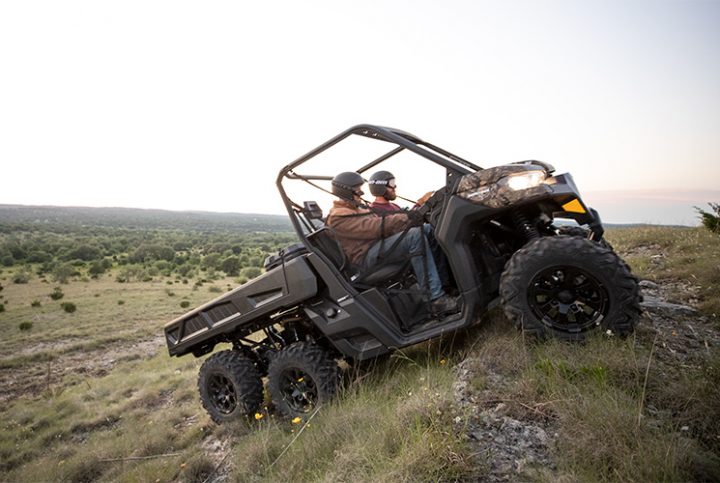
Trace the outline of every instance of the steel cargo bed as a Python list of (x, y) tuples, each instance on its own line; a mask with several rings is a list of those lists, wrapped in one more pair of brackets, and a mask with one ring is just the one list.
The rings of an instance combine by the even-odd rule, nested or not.
[(170, 356), (180, 356), (189, 352), (199, 355), (209, 352), (217, 343), (229, 340), (228, 335), (235, 337), (243, 337), (272, 324), (271, 315), (292, 307), (316, 295), (318, 289), (316, 277), (306, 260), (307, 254), (285, 262), (262, 275), (166, 324), (164, 330)]

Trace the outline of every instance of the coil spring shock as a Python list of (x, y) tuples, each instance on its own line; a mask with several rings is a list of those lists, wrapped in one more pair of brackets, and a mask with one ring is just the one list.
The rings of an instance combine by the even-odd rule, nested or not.
[(513, 210), (511, 214), (512, 220), (517, 228), (526, 239), (531, 240), (539, 237), (539, 234), (537, 228), (531, 224), (527, 217), (519, 210)]

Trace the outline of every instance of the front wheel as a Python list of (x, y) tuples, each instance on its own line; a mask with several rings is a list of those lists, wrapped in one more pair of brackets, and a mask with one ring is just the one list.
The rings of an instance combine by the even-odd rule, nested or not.
[(610, 249), (586, 239), (573, 236), (557, 236), (534, 239), (511, 257), (501, 278), (500, 291), (506, 315), (518, 328), (531, 335), (541, 337), (550, 336), (565, 340), (582, 340), (589, 331), (600, 329), (621, 335), (626, 335), (632, 332), (641, 312), (639, 285), (626, 264)]
[[(558, 228), (558, 235), (574, 236), (589, 239), (590, 231), (589, 229), (580, 226), (568, 225), (563, 225)], [(594, 240), (602, 246), (614, 251), (613, 247), (604, 237), (599, 240)]]

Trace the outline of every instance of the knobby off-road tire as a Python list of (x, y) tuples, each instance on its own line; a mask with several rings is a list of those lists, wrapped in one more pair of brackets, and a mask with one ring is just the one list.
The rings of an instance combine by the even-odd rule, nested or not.
[[(590, 230), (586, 228), (579, 226), (560, 226), (558, 230), (560, 235), (573, 236), (580, 237), (588, 240), (588, 235), (590, 234)], [(599, 240), (591, 240), (596, 242), (602, 246), (608, 248), (613, 251), (615, 251), (613, 246), (603, 237)], [(625, 261), (621, 259), (622, 262), (626, 269), (631, 272), (631, 268)], [(640, 301), (642, 301), (642, 292), (640, 296)]]
[(592, 241), (574, 236), (556, 236), (536, 239), (530, 242), (513, 255), (506, 266), (500, 282), (500, 293), (506, 316), (521, 330), (527, 334), (541, 338), (548, 336), (571, 341), (583, 340), (588, 332), (598, 329), (620, 335), (626, 335), (632, 332), (641, 312), (639, 303), (641, 299), (637, 280), (630, 272), (626, 264), (610, 249)]
[(313, 343), (297, 342), (283, 349), (271, 360), (268, 371), (268, 389), (272, 401), (279, 412), (285, 416), (291, 418), (309, 416), (316, 407), (331, 401), (337, 392), (339, 377), (339, 371), (337, 363), (329, 357), (328, 353), (322, 348)]
[(249, 358), (234, 350), (226, 350), (214, 354), (203, 363), (199, 372), (198, 385), (202, 404), (213, 420), (219, 424), (241, 418), (252, 414), (259, 409), (263, 401), (263, 386), (260, 375), (255, 365)]

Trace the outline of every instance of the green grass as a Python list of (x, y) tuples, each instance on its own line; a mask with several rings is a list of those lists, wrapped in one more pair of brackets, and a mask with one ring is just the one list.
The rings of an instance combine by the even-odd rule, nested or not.
[[(60, 393), (47, 392), (40, 398), (11, 406), (3, 415), (0, 431), (0, 456), (4, 478), (13, 481), (70, 481), (94, 479), (113, 479), (150, 481), (183, 478), (193, 471), (201, 481), (215, 467), (198, 450), (201, 440), (210, 437), (230, 439), (229, 456), (234, 480), (277, 480), (312, 481), (323, 478), (373, 481), (379, 479), (414, 481), (418, 475), (434, 480), (461, 478), (469, 469), (465, 463), (463, 439), (453, 433), (452, 370), (428, 351), (417, 349), (402, 357), (396, 357), (363, 376), (363, 381), (350, 381), (338, 401), (319, 412), (298, 438), (294, 439), (301, 426), (269, 417), (250, 425), (243, 423), (222, 427), (212, 424), (197, 402), (195, 381), (199, 362), (192, 359), (171, 359), (162, 354), (147, 360), (125, 363), (122, 369), (100, 379), (76, 378)], [(105, 460), (171, 454), (157, 459), (122, 461)]]
[[(161, 337), (163, 324), (184, 312), (181, 300), (194, 307), (215, 297), (232, 279), (217, 280), (198, 288), (160, 278), (152, 282), (116, 283), (113, 272), (91, 281), (75, 281), (63, 286), (64, 300), (75, 303), (78, 311), (67, 314), (50, 295), (55, 285), (34, 277), (26, 284), (12, 284), (10, 270), (0, 274), (5, 312), (0, 314), (0, 365), (3, 377), (32, 381), (25, 396), (2, 402), (0, 417), (0, 481), (203, 481), (221, 466), (228, 471), (227, 481), (448, 481), (481, 479), (484, 470), (473, 455), (476, 450), (464, 431), (471, 415), (454, 401), (455, 365), (467, 357), (473, 375), (468, 383), (481, 409), (505, 402), (507, 416), (547, 427), (555, 442), (549, 447), (558, 471), (537, 473), (538, 481), (679, 481), (720, 479), (720, 403), (720, 354), (711, 345), (686, 365), (659, 355), (663, 349), (645, 318), (636, 334), (626, 339), (592, 337), (583, 345), (554, 342), (534, 343), (524, 340), (496, 310), (479, 327), (402, 351), (364, 371), (348, 370), (340, 397), (317, 413), (307, 425), (299, 425), (265, 414), (262, 420), (215, 426), (199, 404), (196, 385), (201, 359), (168, 357), (160, 339), (152, 350), (138, 348), (135, 343)], [(608, 238), (642, 278), (698, 286), (699, 303), (712, 324), (720, 299), (717, 280), (720, 240), (699, 229), (640, 228), (609, 231)], [(96, 369), (110, 357), (112, 361), (102, 373)], [(29, 331), (18, 328), (24, 321), (33, 322)], [(220, 450), (208, 450), (217, 441)]]

